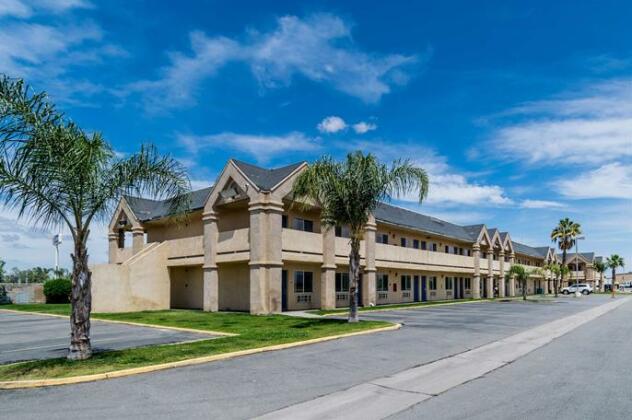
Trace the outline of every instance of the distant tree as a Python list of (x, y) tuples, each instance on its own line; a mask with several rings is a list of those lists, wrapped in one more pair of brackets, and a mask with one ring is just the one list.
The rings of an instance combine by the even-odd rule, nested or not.
[(0, 282), (4, 282), (6, 279), (5, 280), (6, 275), (5, 268), (6, 263), (4, 260), (0, 259)]
[(603, 292), (605, 287), (604, 280), (604, 274), (607, 270), (608, 268), (606, 264), (604, 262), (600, 261), (596, 261), (593, 263), (593, 267), (596, 272), (600, 274), (599, 288), (601, 292)]
[(415, 192), (420, 202), (426, 197), (429, 183), (427, 173), (406, 160), (393, 162), (390, 167), (381, 163), (371, 154), (364, 155), (361, 151), (348, 154), (345, 161), (337, 162), (329, 157), (323, 157), (310, 166), (298, 176), (293, 188), (294, 197), (299, 202), (317, 202), (321, 208), (321, 216), (325, 227), (332, 228), (336, 226), (350, 226), (350, 251), (349, 260), (350, 282), (350, 305), (349, 322), (358, 322), (358, 286), (360, 271), (360, 242), (364, 235), (364, 230), (370, 216), (381, 202), (389, 200), (394, 196)]
[(142, 146), (140, 152), (120, 158), (99, 133), (87, 133), (66, 118), (49, 102), (45, 93), (33, 93), (22, 80), (0, 77), (0, 198), (7, 207), (15, 209), (20, 217), (28, 218), (34, 225), (59, 228), (67, 226), (72, 237), (74, 248), (72, 255), (71, 335), (68, 359), (79, 360), (91, 357), (92, 351), (90, 340), (91, 274), (89, 267), (87, 243), (93, 221), (106, 218), (124, 195), (131, 194), (156, 198), (172, 197), (170, 203), (172, 213), (180, 213), (188, 208), (190, 184), (182, 166), (173, 158), (160, 156), (153, 146)]
[[(566, 267), (567, 261), (567, 251), (573, 247), (576, 239), (581, 233), (581, 225), (568, 218), (561, 219), (557, 226), (552, 231), (550, 237), (553, 243), (557, 243), (558, 248), (562, 251), (562, 260), (561, 265)], [(562, 273), (562, 280), (565, 278), (564, 273)], [(556, 289), (556, 296), (558, 292)]]
[(616, 269), (620, 267), (623, 268), (624, 266), (624, 258), (616, 254), (609, 256), (606, 261), (606, 265), (612, 270), (611, 297), (614, 298), (615, 296), (615, 289)]

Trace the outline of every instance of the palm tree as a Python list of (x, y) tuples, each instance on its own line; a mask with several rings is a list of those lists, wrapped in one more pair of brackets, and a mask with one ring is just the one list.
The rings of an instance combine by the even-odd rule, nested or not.
[(316, 202), (321, 208), (321, 217), (325, 227), (330, 228), (336, 225), (350, 227), (350, 240), (349, 269), (351, 282), (349, 290), (350, 296), (350, 307), (349, 322), (358, 322), (358, 297), (357, 293), (360, 270), (360, 244), (367, 222), (380, 202), (389, 200), (395, 196), (416, 192), (420, 203), (427, 195), (429, 182), (427, 174), (423, 169), (416, 167), (407, 160), (396, 160), (390, 167), (381, 163), (371, 154), (364, 155), (361, 151), (348, 154), (344, 162), (336, 162), (330, 157), (323, 157), (309, 167), (298, 176), (293, 188), (294, 196), (298, 203)]
[(155, 198), (172, 197), (171, 206), (174, 213), (180, 213), (188, 207), (190, 183), (181, 165), (171, 158), (160, 156), (152, 146), (143, 146), (138, 153), (120, 158), (99, 133), (87, 134), (57, 111), (45, 93), (33, 93), (23, 81), (1, 76), (0, 81), (0, 198), (6, 207), (15, 209), (19, 215), (42, 227), (68, 227), (74, 243), (71, 302), (71, 334), (68, 360), (88, 359), (92, 353), (90, 340), (91, 274), (88, 265), (87, 242), (93, 220), (105, 220), (124, 194), (148, 195)]
[(545, 265), (544, 269), (549, 271), (553, 274), (554, 288), (554, 297), (558, 297), (559, 284), (559, 280), (561, 272), (561, 267), (558, 263), (554, 262), (552, 262), (546, 265)]
[(616, 254), (614, 254), (606, 259), (606, 264), (612, 271), (611, 293), (611, 297), (614, 298), (615, 296), (615, 287), (616, 269), (620, 267), (624, 267), (624, 258)]
[(604, 262), (600, 261), (594, 261), (593, 266), (594, 270), (600, 274), (600, 291), (603, 292), (604, 290), (604, 274), (607, 270), (608, 268), (606, 264)]
[(522, 292), (523, 300), (527, 300), (527, 281), (530, 274), (523, 266), (518, 264), (514, 264), (509, 268), (508, 275), (511, 277), (515, 277), (519, 282), (522, 288)]
[[(573, 247), (575, 243), (575, 238), (581, 234), (581, 225), (567, 218), (560, 220), (557, 226), (552, 231), (550, 237), (552, 241), (557, 244), (562, 253), (562, 261), (561, 265), (565, 267), (567, 260), (567, 251)], [(564, 274), (562, 274), (562, 281), (564, 278)], [(556, 289), (556, 296), (558, 291)]]

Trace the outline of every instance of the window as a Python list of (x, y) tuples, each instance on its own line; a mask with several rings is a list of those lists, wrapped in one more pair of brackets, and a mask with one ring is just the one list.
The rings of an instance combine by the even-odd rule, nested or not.
[(429, 289), (432, 290), (436, 290), (437, 288), (437, 277), (435, 276), (431, 277), (429, 277)]
[(459, 251), (457, 247), (453, 247), (453, 253), (456, 255), (458, 255)]
[(282, 228), (287, 228), (288, 226), (288, 215), (282, 215)]
[(432, 251), (437, 252), (437, 245), (436, 243), (432, 243)]
[(402, 247), (406, 247), (407, 245), (407, 239), (403, 237), (401, 238), (400, 239), (400, 243)]
[(313, 272), (296, 271), (294, 274), (294, 293), (312, 293), (313, 289)]
[(404, 291), (410, 291), (411, 289), (411, 276), (409, 275), (402, 275), (401, 278), (401, 290)]
[(377, 243), (388, 244), (388, 234), (381, 234), (381, 233), (376, 235), (376, 241)]
[(313, 232), (313, 221), (305, 219), (299, 218), (294, 218), (293, 223), (293, 228), (297, 230), (301, 230), (307, 232)]
[(427, 249), (427, 245), (426, 241), (422, 241), (421, 244), (421, 248), (422, 250), (426, 250)]
[(471, 279), (469, 278), (465, 278), (464, 281), (464, 288), (467, 289), (471, 289)]
[(471, 256), (471, 250), (469, 249), (467, 249), (467, 256)]
[(335, 277), (336, 285), (336, 292), (348, 292), (349, 290), (349, 273), (336, 273)]
[(347, 238), (350, 237), (350, 231), (348, 227), (346, 226), (336, 226), (335, 229), (335, 236), (339, 237), (343, 237)]
[(377, 283), (376, 287), (378, 292), (388, 292), (388, 275), (386, 274), (378, 274), (377, 277)]
[(413, 248), (415, 249), (419, 249), (420, 245), (420, 243), (418, 239), (414, 239), (413, 242)]
[(447, 290), (451, 290), (453, 287), (453, 278), (451, 277), (446, 277), (445, 280), (445, 289)]
[(447, 245), (445, 245), (445, 253), (449, 253), (449, 246)]

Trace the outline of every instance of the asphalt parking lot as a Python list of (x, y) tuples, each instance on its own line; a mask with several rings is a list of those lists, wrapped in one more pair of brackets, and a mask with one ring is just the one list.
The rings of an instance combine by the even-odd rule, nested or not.
[[(91, 418), (199, 418), (246, 419), (402, 371), (432, 361), (456, 354), (607, 302), (608, 298), (599, 295), (585, 298), (564, 297), (544, 303), (498, 302), (467, 303), (457, 305), (368, 313), (361, 313), (361, 319), (378, 319), (404, 323), (400, 330), (353, 337), (296, 348), (253, 355), (229, 360), (98, 382), (49, 388), (0, 392), (0, 405), (9, 418), (63, 418), (69, 410), (89, 413)], [(55, 404), (56, 415), (45, 408)]]
[[(65, 357), (69, 343), (70, 326), (67, 318), (15, 313), (0, 310), (0, 364), (37, 359)], [(210, 335), (184, 332), (167, 329), (126, 325), (92, 320), (92, 342), (94, 351), (111, 350), (159, 344), (163, 344), (202, 339), (208, 339)]]

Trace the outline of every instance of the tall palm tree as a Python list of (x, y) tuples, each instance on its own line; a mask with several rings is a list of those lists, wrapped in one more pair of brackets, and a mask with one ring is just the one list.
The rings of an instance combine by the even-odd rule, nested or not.
[(527, 281), (530, 274), (523, 266), (518, 264), (513, 264), (510, 268), (507, 275), (511, 277), (515, 277), (516, 281), (517, 279), (520, 284), (522, 289), (522, 294), (523, 300), (527, 300)]
[(330, 228), (336, 225), (350, 227), (350, 240), (349, 269), (351, 282), (349, 290), (350, 294), (350, 307), (349, 322), (358, 322), (358, 285), (360, 270), (360, 242), (363, 236), (365, 227), (370, 217), (380, 202), (389, 200), (396, 196), (416, 192), (420, 203), (427, 196), (429, 183), (427, 174), (423, 169), (416, 167), (408, 160), (394, 161), (390, 167), (378, 161), (375, 156), (358, 151), (348, 154), (344, 162), (336, 162), (330, 157), (323, 157), (309, 167), (298, 176), (293, 188), (294, 197), (299, 202), (316, 202), (321, 208), (321, 217), (326, 228)]
[(92, 353), (90, 340), (91, 274), (88, 265), (87, 243), (92, 223), (96, 220), (105, 220), (124, 194), (147, 195), (153, 197), (175, 197), (171, 202), (173, 214), (180, 213), (188, 207), (190, 183), (181, 165), (171, 158), (160, 156), (152, 146), (143, 146), (138, 153), (120, 158), (99, 133), (88, 134), (67, 119), (49, 102), (45, 93), (33, 93), (23, 81), (1, 76), (0, 81), (0, 198), (6, 207), (15, 209), (19, 215), (42, 227), (68, 228), (75, 244), (72, 255), (71, 334), (68, 360), (88, 359)]
[(595, 261), (593, 264), (593, 268), (596, 272), (600, 274), (599, 287), (600, 291), (603, 292), (604, 290), (604, 274), (607, 270), (608, 268), (604, 262), (602, 261)]
[[(581, 225), (567, 218), (565, 218), (560, 220), (557, 226), (552, 231), (550, 235), (552, 242), (556, 243), (562, 252), (562, 261), (561, 265), (565, 267), (567, 260), (567, 251), (573, 247), (575, 243), (575, 238), (581, 234)], [(564, 279), (564, 275), (562, 275), (562, 280)]]
[(611, 293), (611, 297), (614, 298), (615, 296), (615, 287), (616, 269), (620, 267), (623, 268), (624, 266), (624, 258), (616, 254), (614, 254), (606, 259), (606, 264), (612, 271)]
[(549, 271), (553, 274), (554, 290), (554, 296), (558, 298), (559, 282), (559, 281), (561, 273), (561, 266), (556, 262), (552, 262), (546, 265), (545, 265), (544, 269)]

